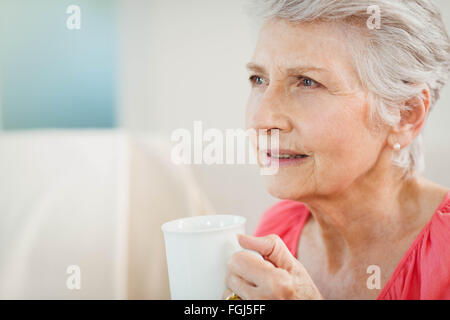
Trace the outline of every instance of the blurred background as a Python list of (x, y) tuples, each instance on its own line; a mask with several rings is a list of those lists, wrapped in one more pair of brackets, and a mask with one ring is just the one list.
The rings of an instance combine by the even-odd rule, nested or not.
[[(251, 57), (257, 34), (245, 12), (241, 0), (76, 0), (0, 0), (0, 298), (49, 298), (162, 299), (169, 298), (161, 225), (165, 221), (186, 216), (215, 213), (243, 215), (247, 218), (247, 233), (253, 233), (261, 214), (277, 200), (267, 193), (258, 169), (251, 165), (206, 165), (176, 166), (170, 163), (170, 134), (179, 127), (193, 131), (193, 121), (202, 121), (204, 129), (244, 128), (244, 112), (249, 88), (245, 66)], [(426, 177), (446, 186), (450, 186), (450, 173), (446, 168), (450, 160), (450, 138), (448, 131), (450, 87), (446, 86), (426, 125), (424, 136), (426, 151)], [(83, 286), (78, 290), (67, 289), (68, 265), (80, 266)], [(79, 7), (80, 28), (68, 28), (68, 22), (75, 12), (67, 10), (72, 4)], [(434, 1), (441, 9), (446, 25), (450, 25), (450, 3), (444, 0)]]

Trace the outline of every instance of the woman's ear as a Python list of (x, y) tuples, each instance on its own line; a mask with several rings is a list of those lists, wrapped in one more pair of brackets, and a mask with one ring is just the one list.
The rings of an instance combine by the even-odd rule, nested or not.
[[(404, 105), (405, 109), (400, 112), (400, 120), (398, 124), (392, 128), (389, 144), (393, 147), (397, 144), (399, 144), (401, 149), (402, 148), (410, 144), (420, 132), (423, 126), (429, 111), (430, 103), (430, 90), (426, 84), (422, 84), (421, 96), (417, 96), (405, 101)], [(396, 147), (398, 150), (398, 145)]]

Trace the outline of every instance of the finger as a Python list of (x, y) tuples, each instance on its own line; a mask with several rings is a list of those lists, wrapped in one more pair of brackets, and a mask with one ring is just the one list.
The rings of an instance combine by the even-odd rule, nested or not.
[(271, 263), (262, 259), (254, 254), (247, 251), (241, 251), (233, 254), (229, 262), (228, 266), (228, 270), (238, 275), (238, 276), (255, 285), (259, 285), (267, 276), (268, 272), (275, 267)]
[(282, 268), (289, 271), (294, 267), (296, 260), (279, 236), (273, 234), (263, 237), (256, 237), (247, 235), (239, 234), (238, 239), (239, 243), (243, 248), (253, 250), (258, 252), (264, 257), (271, 262), (277, 267)]
[(241, 299), (246, 300), (247, 300), (251, 299), (257, 295), (255, 295), (256, 291), (256, 287), (242, 278), (237, 275), (237, 274), (230, 272), (227, 277), (226, 283), (228, 288), (233, 292), (238, 295)]

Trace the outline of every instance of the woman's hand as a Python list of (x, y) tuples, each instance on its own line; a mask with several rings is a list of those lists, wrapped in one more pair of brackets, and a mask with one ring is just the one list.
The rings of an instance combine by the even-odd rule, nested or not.
[(271, 235), (263, 237), (256, 237), (245, 235), (238, 235), (238, 239), (242, 248), (257, 251), (263, 256), (265, 261), (250, 252), (242, 251), (235, 253), (230, 259), (228, 265), (228, 272), (226, 280), (227, 287), (230, 289), (224, 295), (229, 294), (230, 290), (245, 300), (278, 299), (295, 299), (306, 300), (323, 299), (314, 283), (303, 266), (290, 252), (279, 236), (275, 235)]

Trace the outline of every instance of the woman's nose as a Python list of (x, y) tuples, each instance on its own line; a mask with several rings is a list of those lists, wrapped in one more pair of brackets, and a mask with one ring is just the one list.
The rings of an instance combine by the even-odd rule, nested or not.
[(249, 116), (249, 120), (248, 127), (258, 130), (263, 129), (267, 130), (276, 129), (284, 131), (290, 131), (290, 124), (288, 114), (286, 113), (288, 100), (282, 88), (271, 88), (269, 87), (260, 99), (254, 101), (250, 101)]

